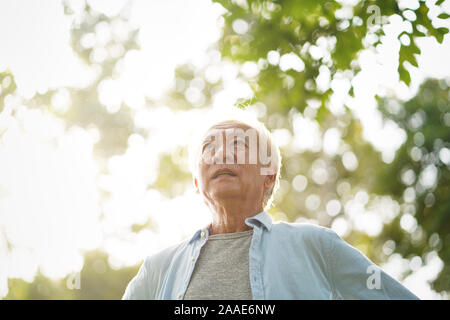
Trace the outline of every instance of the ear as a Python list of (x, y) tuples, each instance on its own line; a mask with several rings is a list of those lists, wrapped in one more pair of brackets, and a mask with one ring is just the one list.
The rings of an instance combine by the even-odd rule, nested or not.
[(271, 185), (274, 185), (276, 180), (276, 175), (278, 174), (274, 173), (276, 174), (266, 175), (265, 177), (264, 184), (265, 188), (269, 188), (273, 186)]
[(194, 185), (196, 194), (200, 194), (198, 182), (198, 179), (196, 178), (194, 178)]

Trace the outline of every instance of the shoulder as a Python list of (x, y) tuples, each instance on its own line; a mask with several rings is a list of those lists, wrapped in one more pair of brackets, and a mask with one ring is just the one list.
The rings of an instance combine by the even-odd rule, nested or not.
[(329, 228), (317, 225), (310, 223), (303, 222), (299, 223), (277, 222), (272, 225), (272, 228), (270, 233), (277, 237), (282, 237), (290, 240), (299, 241), (309, 244), (315, 244), (323, 246), (328, 246), (330, 241), (334, 238), (335, 232)]
[(190, 240), (184, 240), (176, 243), (160, 250), (152, 254), (147, 256), (144, 261), (144, 266), (147, 271), (153, 270), (158, 270), (165, 269), (170, 263), (177, 254), (179, 252), (186, 248)]
[(146, 257), (137, 274), (130, 282), (122, 299), (155, 299), (157, 290), (160, 286), (161, 279), (163, 278), (164, 273), (168, 268), (172, 260), (177, 254), (181, 250), (186, 247), (188, 241), (184, 240), (175, 244), (158, 251), (157, 252)]
[(281, 221), (273, 224), (271, 229), (275, 232), (286, 232), (295, 234), (300, 236), (317, 237), (326, 236), (330, 231), (333, 232), (331, 229), (311, 223), (304, 222), (298, 223), (297, 222), (293, 223)]

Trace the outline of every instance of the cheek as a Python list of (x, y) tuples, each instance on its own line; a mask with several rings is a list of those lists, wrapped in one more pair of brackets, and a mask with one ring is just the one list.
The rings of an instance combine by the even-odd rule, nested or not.
[(263, 176), (260, 174), (260, 170), (259, 166), (255, 165), (246, 165), (243, 169), (244, 174), (241, 176), (247, 181), (248, 181), (253, 184), (256, 184), (260, 182), (260, 180), (264, 180)]
[(200, 191), (200, 192), (205, 189), (205, 178), (204, 180), (201, 174), (197, 179), (198, 179), (198, 188)]
[(198, 176), (197, 178), (199, 190), (201, 191), (205, 189), (206, 186), (207, 188), (208, 183), (207, 174), (206, 174), (209, 167), (206, 165), (201, 165), (198, 172)]

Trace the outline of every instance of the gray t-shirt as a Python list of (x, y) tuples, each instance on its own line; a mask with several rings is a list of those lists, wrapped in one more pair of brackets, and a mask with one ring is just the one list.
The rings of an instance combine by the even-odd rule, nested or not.
[(237, 300), (251, 300), (252, 298), (249, 275), (249, 249), (253, 233), (253, 229), (248, 231), (222, 234), (211, 235), (202, 248), (194, 269), (187, 289), (184, 298), (186, 300), (220, 300), (224, 299)]

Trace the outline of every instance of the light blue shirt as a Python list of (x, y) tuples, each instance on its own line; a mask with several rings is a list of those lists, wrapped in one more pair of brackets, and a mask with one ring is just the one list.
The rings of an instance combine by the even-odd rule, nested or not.
[[(271, 218), (265, 211), (246, 219), (245, 223), (254, 229), (249, 252), (249, 272), (252, 296), (254, 300), (303, 299), (418, 299), (415, 295), (373, 263), (358, 250), (345, 242), (332, 229), (305, 223), (289, 223), (283, 222), (273, 223)], [(128, 285), (122, 299), (183, 299), (202, 247), (208, 239), (208, 229), (204, 228), (196, 232), (192, 238), (147, 257), (136, 275)]]

